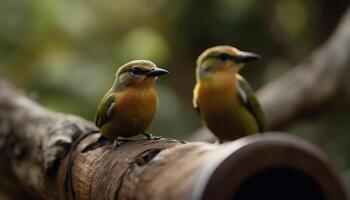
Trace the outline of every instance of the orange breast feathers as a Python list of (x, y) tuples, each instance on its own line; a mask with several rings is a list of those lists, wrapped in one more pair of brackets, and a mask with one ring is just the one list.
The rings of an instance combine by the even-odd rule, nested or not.
[(199, 84), (197, 84), (195, 94), (197, 101), (200, 110), (208, 110), (217, 111), (221, 110), (220, 107), (223, 107), (223, 109), (227, 109), (227, 107), (231, 107), (233, 103), (234, 104), (238, 102), (237, 81), (234, 74), (230, 73), (218, 73), (211, 79), (206, 80), (202, 80)]
[(115, 103), (112, 118), (105, 128), (105, 136), (112, 139), (116, 138), (117, 136), (128, 137), (134, 136), (138, 134), (141, 134), (147, 131), (151, 123), (153, 118), (156, 111), (157, 101), (157, 97), (155, 91), (151, 88), (146, 88), (142, 89), (138, 88), (131, 88), (119, 94)]
[(157, 101), (157, 97), (155, 92), (153, 88), (146, 88), (142, 89), (136, 88), (131, 88), (126, 91), (121, 93), (118, 97), (117, 99), (115, 108), (117, 113), (122, 113), (132, 118), (136, 117), (145, 118), (144, 116), (148, 116), (152, 113), (154, 114), (156, 110)]

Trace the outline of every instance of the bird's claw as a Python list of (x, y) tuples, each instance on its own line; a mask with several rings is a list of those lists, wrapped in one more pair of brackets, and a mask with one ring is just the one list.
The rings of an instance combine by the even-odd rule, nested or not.
[(114, 140), (113, 145), (113, 150), (116, 151), (116, 149), (122, 145), (123, 144), (131, 141), (133, 140), (126, 138), (122, 137), (118, 137)]
[(143, 133), (143, 134), (146, 138), (148, 140), (158, 140), (162, 138), (161, 136), (155, 136), (149, 133)]
[(115, 139), (113, 143), (113, 150), (116, 151), (119, 146), (121, 146), (120, 140), (119, 142), (118, 139)]

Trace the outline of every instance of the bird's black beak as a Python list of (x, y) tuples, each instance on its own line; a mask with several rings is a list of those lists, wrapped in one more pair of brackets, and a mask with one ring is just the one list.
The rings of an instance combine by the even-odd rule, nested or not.
[(166, 70), (161, 68), (156, 68), (151, 71), (147, 73), (146, 72), (146, 76), (151, 77), (159, 76), (167, 74), (168, 74), (170, 73)]
[(243, 62), (243, 63), (252, 61), (256, 60), (261, 59), (261, 56), (257, 54), (248, 52), (245, 52), (241, 51), (240, 55), (237, 57), (236, 62)]

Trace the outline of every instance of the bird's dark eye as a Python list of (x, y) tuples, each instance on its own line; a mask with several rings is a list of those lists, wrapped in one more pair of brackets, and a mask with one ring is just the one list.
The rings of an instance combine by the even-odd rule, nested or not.
[(139, 75), (144, 73), (144, 71), (137, 67), (135, 67), (131, 69), (131, 73), (135, 75)]
[(223, 54), (220, 54), (217, 56), (220, 60), (225, 61), (233, 59), (233, 57), (225, 53), (221, 53)]

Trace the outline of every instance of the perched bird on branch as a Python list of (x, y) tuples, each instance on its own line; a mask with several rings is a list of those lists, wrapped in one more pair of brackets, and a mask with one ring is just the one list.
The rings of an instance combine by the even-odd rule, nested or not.
[[(98, 107), (95, 119), (96, 126), (100, 128), (101, 134), (106, 138), (114, 141), (113, 149), (115, 150), (118, 145), (118, 140), (122, 137), (131, 137), (139, 134), (143, 134), (149, 139), (157, 138), (146, 132), (150, 125), (156, 110), (157, 102), (157, 97), (153, 87), (158, 76), (168, 74), (167, 70), (159, 68), (153, 63), (151, 61), (143, 60), (135, 60), (127, 63), (119, 68), (115, 75), (115, 81), (113, 85), (103, 98)], [(78, 144), (85, 138), (99, 131), (97, 130), (92, 130), (84, 134), (81, 134), (72, 144), (68, 153), (69, 156), (65, 178), (65, 189), (68, 193), (70, 199), (74, 200), (75, 196), (72, 179), (71, 170), (73, 164), (72, 153)]]
[(197, 58), (196, 77), (196, 84), (194, 90), (193, 105), (198, 110), (200, 117), (204, 123), (216, 136), (220, 142), (234, 140), (244, 136), (264, 131), (265, 127), (265, 121), (264, 114), (254, 93), (249, 84), (238, 72), (244, 65), (247, 62), (259, 59), (259, 55), (252, 53), (240, 51), (234, 47), (228, 46), (216, 46), (206, 50)]
[(114, 141), (114, 149), (118, 146), (118, 140), (122, 137), (131, 137), (140, 134), (144, 134), (149, 139), (155, 139), (152, 135), (146, 132), (150, 125), (155, 113), (157, 104), (157, 96), (153, 86), (158, 76), (168, 74), (167, 70), (159, 68), (156, 65), (150, 61), (144, 60), (135, 60), (125, 64), (118, 69), (115, 76), (115, 81), (110, 90), (106, 93), (98, 107), (95, 119), (96, 126), (99, 127), (102, 135), (107, 138)]

